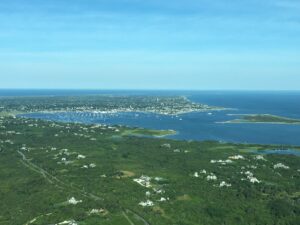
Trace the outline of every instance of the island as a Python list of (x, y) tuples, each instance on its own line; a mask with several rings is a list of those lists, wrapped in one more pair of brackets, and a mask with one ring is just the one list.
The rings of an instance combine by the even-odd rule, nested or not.
[[(299, 223), (300, 200), (299, 187), (300, 157), (293, 155), (262, 154), (264, 149), (276, 149), (280, 146), (228, 143), (213, 141), (183, 141), (155, 137), (174, 134), (171, 130), (162, 131), (116, 125), (72, 123), (51, 121), (18, 117), (2, 114), (0, 120), (0, 225), (43, 225), (47, 224), (66, 225), (190, 225), (251, 224), (288, 224), (295, 225)], [(5, 107), (8, 111), (48, 109), (64, 110), (72, 104), (65, 98), (50, 106), (41, 100), (38, 105), (36, 98), (32, 102), (14, 98), (10, 103), (7, 99)], [(72, 102), (77, 106), (88, 108), (95, 106), (82, 103)], [(285, 146), (299, 151), (299, 147)], [(132, 101), (124, 99), (126, 105)], [(17, 104), (22, 104), (23, 109)]]
[(221, 123), (260, 123), (279, 124), (289, 124), (300, 125), (300, 119), (289, 118), (275, 115), (267, 114), (246, 114), (244, 115), (240, 115), (242, 116), (241, 118), (223, 122), (218, 122)]

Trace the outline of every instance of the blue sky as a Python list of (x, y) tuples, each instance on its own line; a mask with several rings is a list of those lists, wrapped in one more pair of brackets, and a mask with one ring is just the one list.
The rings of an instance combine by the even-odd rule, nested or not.
[(10, 0), (0, 2), (0, 88), (51, 88), (114, 89), (242, 89), (264, 90), (276, 89), (285, 90), (300, 90), (300, 0), (294, 0), (145, 0)]

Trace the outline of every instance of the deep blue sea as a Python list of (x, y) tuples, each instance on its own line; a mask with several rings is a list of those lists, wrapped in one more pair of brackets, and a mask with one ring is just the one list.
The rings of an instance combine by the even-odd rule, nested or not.
[(252, 143), (290, 145), (300, 145), (300, 125), (260, 124), (225, 124), (215, 123), (237, 118), (237, 116), (231, 116), (227, 114), (271, 114), (300, 119), (300, 92), (287, 92), (221, 91), (104, 91), (90, 90), (86, 91), (72, 90), (0, 90), (0, 96), (17, 96), (50, 95), (78, 95), (95, 94), (138, 95), (184, 95), (193, 101), (210, 105), (221, 106), (227, 108), (232, 108), (232, 110), (218, 111), (210, 113), (206, 112), (197, 112), (185, 114), (178, 116), (171, 116), (143, 113), (129, 113), (107, 114), (83, 113), (65, 112), (67, 113), (45, 114), (37, 113), (25, 116), (43, 119), (70, 122), (117, 124), (155, 129), (171, 129), (176, 130), (178, 134), (170, 137), (175, 139), (194, 140), (215, 140), (227, 142)]

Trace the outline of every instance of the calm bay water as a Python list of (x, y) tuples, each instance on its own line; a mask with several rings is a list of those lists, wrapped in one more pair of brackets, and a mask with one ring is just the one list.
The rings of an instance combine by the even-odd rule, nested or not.
[(293, 145), (300, 145), (300, 125), (258, 124), (225, 124), (215, 123), (233, 119), (237, 117), (228, 115), (229, 114), (258, 114), (256, 113), (271, 114), (295, 118), (300, 118), (300, 92), (246, 92), (224, 91), (202, 91), (198, 92), (170, 91), (90, 91), (87, 92), (81, 91), (74, 91), (58, 93), (54, 89), (52, 95), (106, 94), (157, 95), (186, 95), (190, 100), (201, 103), (229, 108), (234, 108), (231, 110), (219, 111), (210, 113), (204, 112), (197, 112), (185, 114), (178, 116), (170, 116), (145, 113), (122, 113), (114, 114), (82, 113), (70, 112), (46, 114), (38, 113), (23, 115), (27, 117), (67, 122), (99, 123), (112, 124), (118, 124), (156, 129), (171, 129), (176, 130), (178, 134), (170, 137), (175, 139), (194, 140), (215, 140), (229, 142), (270, 144)]

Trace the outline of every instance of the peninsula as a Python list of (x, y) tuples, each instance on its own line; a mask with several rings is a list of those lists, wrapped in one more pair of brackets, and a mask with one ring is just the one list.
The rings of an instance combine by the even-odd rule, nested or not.
[(190, 101), (187, 97), (183, 96), (127, 96), (119, 95), (121, 96), (101, 95), (88, 95), (84, 96), (45, 96), (23, 97), (4, 97), (0, 98), (0, 115), (13, 115), (25, 113), (42, 112), (82, 112), (105, 113), (134, 112), (138, 112), (153, 113), (167, 115), (177, 115), (192, 112), (206, 111), (223, 110), (224, 108), (194, 102)]

